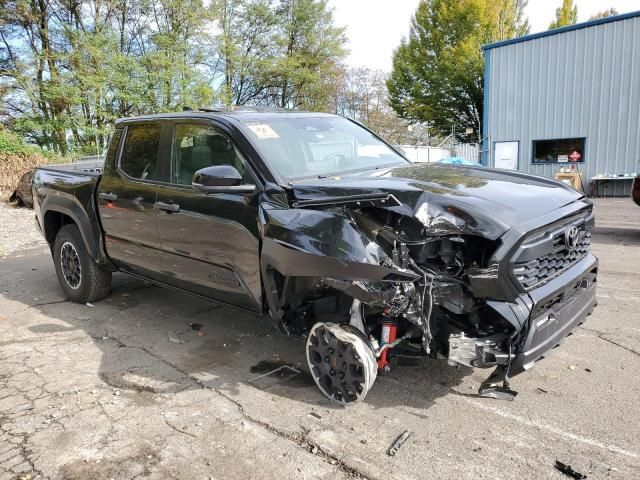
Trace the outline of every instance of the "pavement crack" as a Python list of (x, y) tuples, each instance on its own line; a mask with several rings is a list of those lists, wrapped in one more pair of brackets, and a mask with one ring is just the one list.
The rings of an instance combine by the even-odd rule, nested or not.
[(584, 327), (585, 326), (580, 326), (581, 329), (592, 333), (598, 338), (620, 348), (640, 357), (640, 352), (633, 349), (629, 347), (623, 345), (607, 337), (606, 333), (596, 330)]
[(48, 302), (37, 303), (29, 305), (22, 309), (15, 313), (21, 313), (27, 310), (32, 308), (51, 305), (64, 303), (68, 303), (71, 302), (67, 299), (63, 299), (63, 300), (52, 301)]
[[(288, 432), (277, 428), (267, 422), (256, 418), (248, 414), (241, 403), (232, 397), (214, 387), (209, 386), (186, 371), (157, 354), (140, 345), (128, 345), (122, 342), (119, 338), (113, 337), (108, 337), (108, 340), (114, 341), (119, 348), (136, 348), (144, 352), (153, 358), (172, 368), (196, 384), (200, 388), (204, 390), (212, 391), (231, 403), (236, 407), (243, 418), (255, 425), (262, 428), (279, 437), (295, 444), (306, 451), (319, 457), (340, 471), (352, 477), (366, 480), (369, 478), (354, 467), (345, 463), (342, 459), (326, 451), (319, 445), (309, 440), (307, 436), (308, 431), (304, 433), (294, 432)], [(164, 421), (171, 428), (180, 433), (197, 438), (196, 436), (188, 432), (178, 428), (168, 422), (165, 417)], [(104, 341), (103, 337), (93, 337), (95, 340)]]
[(163, 415), (163, 419), (165, 423), (165, 424), (175, 431), (181, 434), (183, 434), (189, 436), (193, 438), (197, 438), (197, 436), (185, 430), (178, 427), (173, 424), (164, 416)]

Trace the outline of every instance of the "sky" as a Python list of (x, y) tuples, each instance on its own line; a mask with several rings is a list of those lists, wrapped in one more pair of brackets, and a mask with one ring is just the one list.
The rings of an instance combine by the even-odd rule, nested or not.
[[(354, 67), (364, 66), (369, 68), (390, 71), (393, 50), (399, 44), (402, 37), (408, 35), (410, 19), (420, 0), (329, 0), (329, 4), (334, 8), (334, 16), (336, 24), (347, 28), (349, 54), (347, 64)], [(578, 22), (587, 21), (592, 14), (614, 7), (620, 14), (640, 10), (640, 0), (578, 0), (574, 2), (578, 7)], [(555, 9), (562, 5), (562, 0), (530, 0), (526, 10), (531, 27), (531, 33), (547, 30), (555, 14)]]

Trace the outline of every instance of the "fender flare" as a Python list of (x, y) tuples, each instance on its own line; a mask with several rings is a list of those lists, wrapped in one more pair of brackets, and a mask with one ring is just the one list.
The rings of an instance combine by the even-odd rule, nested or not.
[(43, 226), (43, 230), (46, 229), (45, 224), (45, 220), (47, 213), (52, 212), (60, 213), (66, 215), (71, 218), (78, 228), (80, 232), (88, 252), (92, 259), (97, 260), (98, 251), (98, 247), (91, 221), (84, 208), (76, 198), (56, 191), (51, 195), (47, 195), (41, 206), (41, 211)]

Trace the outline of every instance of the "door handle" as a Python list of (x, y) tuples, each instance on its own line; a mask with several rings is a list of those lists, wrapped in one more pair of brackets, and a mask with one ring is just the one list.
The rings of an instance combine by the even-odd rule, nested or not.
[(118, 198), (116, 194), (100, 192), (99, 194), (99, 198), (103, 200), (105, 200), (111, 202), (117, 201), (117, 197)]
[(180, 205), (175, 203), (174, 203), (157, 202), (153, 205), (160, 210), (167, 211), (165, 212), (171, 213), (175, 213), (180, 211)]

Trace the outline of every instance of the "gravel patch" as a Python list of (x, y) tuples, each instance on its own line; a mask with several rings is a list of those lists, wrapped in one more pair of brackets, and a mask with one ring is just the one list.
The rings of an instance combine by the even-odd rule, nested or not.
[(34, 210), (25, 208), (14, 208), (4, 203), (0, 202), (0, 258), (8, 257), (21, 250), (32, 248), (43, 247), (47, 248), (46, 242), (36, 227), (34, 217)]

